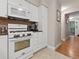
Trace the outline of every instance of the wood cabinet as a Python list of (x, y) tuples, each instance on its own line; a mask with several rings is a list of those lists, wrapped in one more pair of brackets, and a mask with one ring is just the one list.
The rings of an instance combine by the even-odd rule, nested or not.
[(7, 17), (7, 0), (0, 0), (0, 16), (5, 17)]

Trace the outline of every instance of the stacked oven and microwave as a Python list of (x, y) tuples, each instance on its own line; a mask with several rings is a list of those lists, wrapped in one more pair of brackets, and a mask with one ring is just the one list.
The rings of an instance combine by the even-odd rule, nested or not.
[[(27, 25), (19, 24), (8, 24), (8, 38), (9, 42), (8, 40), (9, 44), (8, 42), (9, 47), (9, 51), (8, 49), (9, 54), (9, 58), (7, 59), (27, 59), (31, 57), (32, 57), (33, 53), (32, 52), (32, 44), (31, 43), (32, 39), (31, 41), (32, 36), (32, 32), (28, 32), (28, 27), (27, 29), (28, 26)], [(17, 18), (26, 19), (27, 17), (26, 18), (27, 14), (26, 16), (27, 13), (29, 14), (29, 12), (25, 13), (27, 12), (26, 11), (24, 9), (20, 8), (19, 7), (12, 4), (8, 2), (8, 16), (12, 18), (9, 19), (13, 19), (15, 16), (16, 20)], [(36, 27), (35, 26), (35, 28), (36, 28)]]
[(17, 24), (8, 24), (8, 32), (9, 46), (9, 59), (27, 59), (31, 57), (32, 57), (33, 52), (32, 54), (32, 48), (31, 41), (32, 33), (31, 32), (27, 32), (27, 25)]

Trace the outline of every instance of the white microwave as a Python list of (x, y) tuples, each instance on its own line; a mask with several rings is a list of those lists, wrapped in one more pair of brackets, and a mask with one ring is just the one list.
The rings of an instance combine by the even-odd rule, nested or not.
[(26, 10), (21, 7), (22, 6), (17, 6), (13, 4), (9, 3), (8, 4), (8, 16), (9, 16), (15, 17), (22, 18), (26, 19)]

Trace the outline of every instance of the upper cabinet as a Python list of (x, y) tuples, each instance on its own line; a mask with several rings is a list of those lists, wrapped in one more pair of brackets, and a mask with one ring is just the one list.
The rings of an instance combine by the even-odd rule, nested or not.
[[(38, 22), (38, 7), (24, 0), (10, 0), (8, 1), (8, 7), (10, 7), (10, 8), (8, 8), (8, 12), (10, 13), (8, 15), (11, 15), (15, 17), (17, 16), (18, 17), (18, 16), (22, 18), (29, 19), (30, 21), (35, 21), (35, 22)], [(11, 14), (11, 10), (10, 9), (12, 8), (12, 9), (15, 8), (15, 10), (17, 10), (16, 12), (13, 13), (17, 13), (14, 15)], [(22, 17), (23, 15), (24, 17)], [(17, 15), (17, 14), (19, 14)], [(12, 5), (12, 6), (11, 6)]]
[(17, 5), (22, 7), (26, 7), (25, 8), (29, 5), (27, 5), (28, 3), (24, 0), (8, 0), (8, 3), (13, 3), (11, 4)]
[(0, 0), (0, 16), (3, 17), (7, 17), (7, 0)]
[[(23, 10), (21, 9), (25, 10), (22, 12), (27, 14), (26, 15), (25, 18), (28, 19), (30, 19), (32, 21), (38, 21), (38, 7), (36, 7), (40, 5), (41, 4), (45, 4), (43, 3), (39, 3), (44, 1), (39, 0), (1, 0), (0, 0), (0, 16), (5, 17), (9, 16), (8, 15), (8, 11), (11, 11), (7, 9), (9, 8), (8, 7), (11, 3), (14, 7), (15, 5), (15, 9), (16, 7), (20, 9), (18, 10)], [(8, 1), (8, 3), (6, 2)], [(9, 3), (10, 3), (10, 4), (9, 5)]]
[(19, 18), (30, 19), (31, 15), (31, 13), (29, 9), (28, 8), (28, 3), (26, 1), (22, 0), (8, 0), (8, 16), (19, 17)]
[(31, 4), (29, 4), (29, 8), (32, 14), (31, 16), (32, 16), (30, 20), (31, 21), (39, 22), (38, 21), (38, 7)]

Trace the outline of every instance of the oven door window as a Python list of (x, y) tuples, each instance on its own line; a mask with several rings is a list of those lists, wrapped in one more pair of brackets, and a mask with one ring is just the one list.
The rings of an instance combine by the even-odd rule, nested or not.
[(17, 52), (23, 49), (30, 47), (30, 39), (27, 40), (19, 41), (15, 43), (15, 52)]

